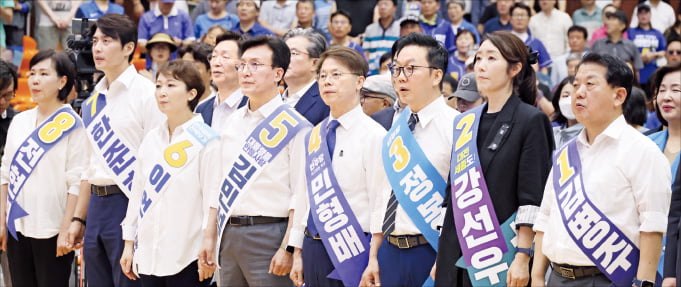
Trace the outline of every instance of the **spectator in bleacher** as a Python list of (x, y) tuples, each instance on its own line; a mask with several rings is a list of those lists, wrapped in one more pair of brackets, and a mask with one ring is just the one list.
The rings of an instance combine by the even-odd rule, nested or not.
[(459, 29), (465, 29), (473, 32), (475, 39), (475, 44), (479, 44), (481, 39), (479, 34), (476, 28), (473, 24), (469, 22), (464, 19), (465, 9), (465, 3), (451, 0), (447, 4), (447, 11), (449, 18), (451, 22), (452, 30), (455, 36), (458, 34)]
[(337, 10), (345, 10), (352, 19), (353, 25), (351, 30), (349, 34), (352, 37), (356, 37), (365, 31), (366, 27), (373, 22), (374, 11), (373, 9), (377, 1), (378, 0), (335, 0), (337, 8)]
[[(210, 0), (193, 0), (196, 1), (194, 2), (199, 1), (199, 2), (190, 13), (190, 16), (193, 22), (194, 21), (199, 15), (207, 13), (210, 11)], [(226, 11), (231, 14), (235, 15), (237, 14), (236, 3), (239, 1), (231, 0), (227, 0), (225, 4), (225, 11)]]
[(361, 45), (351, 40), (349, 34), (352, 28), (353, 23), (349, 13), (343, 10), (338, 10), (331, 15), (329, 29), (332, 38), (329, 42), (329, 45), (339, 45), (348, 47), (353, 49), (357, 51), (364, 57), (364, 51)]
[(296, 1), (286, 0), (271, 0), (269, 1), (262, 1), (259, 14), (258, 21), (261, 25), (274, 33), (278, 36), (284, 36), (294, 22), (296, 9)]
[(26, 17), (31, 9), (32, 1), (26, 0), (20, 0), (15, 2), (15, 6), (13, 9), (12, 21), (4, 23), (4, 28), (6, 35), (6, 45), (7, 49), (3, 58), (9, 60), (10, 63), (16, 67), (20, 67), (22, 62), (24, 49), (24, 43), (23, 38), (27, 33), (25, 29), (26, 23)]
[(529, 22), (529, 27), (532, 35), (543, 42), (551, 58), (554, 58), (564, 54), (568, 51), (567, 31), (573, 24), (571, 17), (567, 14), (555, 8), (556, 4), (556, 0), (539, 0), (539, 4), (541, 8), (541, 12), (538, 12), (536, 15), (532, 16)]
[(475, 73), (468, 73), (462, 77), (461, 81), (459, 81), (458, 86), (456, 90), (452, 96), (453, 96), (456, 101), (456, 105), (454, 108), (458, 111), (462, 113), (481, 105), (485, 103), (485, 98), (481, 96), (477, 89), (477, 85), (475, 77)]
[[(596, 40), (607, 37), (607, 28), (605, 24), (606, 20), (606, 16), (608, 13), (612, 13), (617, 12), (618, 8), (612, 4), (608, 4), (602, 8), (602, 14), (603, 26), (592, 33), (589, 42), (589, 46), (593, 46)], [(622, 36), (627, 39), (627, 35), (626, 30)]]
[(567, 53), (553, 59), (553, 63), (551, 71), (551, 82), (554, 87), (559, 84), (564, 78), (568, 76), (568, 66), (567, 62), (571, 54), (577, 53), (580, 58), (587, 52), (587, 46), (588, 30), (584, 27), (575, 24), (575, 25), (569, 28), (567, 33), (569, 50)]
[(389, 107), (392, 107), (397, 97), (395, 90), (392, 84), (392, 79), (390, 75), (385, 74), (368, 76), (360, 91), (360, 103), (364, 113), (369, 116), (379, 111)]
[(197, 95), (200, 97), (197, 106), (206, 101), (215, 91), (211, 85), (211, 75), (209, 58), (213, 51), (214, 46), (204, 43), (193, 43), (187, 46), (183, 46), (179, 49), (178, 56), (182, 59), (193, 63), (196, 67), (202, 79), (203, 84), (205, 88), (203, 95)]
[(590, 39), (592, 33), (599, 28), (603, 26), (602, 10), (595, 4), (596, 0), (581, 0), (582, 8), (579, 9), (573, 12), (572, 18), (574, 25), (577, 25), (583, 27), (588, 31), (587, 35)]
[(459, 80), (465, 73), (465, 63), (467, 59), (475, 54), (475, 37), (472, 31), (462, 29), (457, 35), (455, 40), (456, 44), (456, 51), (449, 54), (447, 69), (446, 74), (450, 76), (454, 79)]
[(397, 7), (397, 0), (379, 0), (376, 5), (379, 17), (378, 21), (369, 25), (364, 32), (364, 37), (363, 48), (365, 52), (365, 56), (368, 60), (369, 68), (369, 74), (372, 75), (378, 74), (380, 63), (380, 59), (383, 54), (390, 51), (393, 44), (400, 36), (400, 22), (395, 18), (395, 14)]
[(651, 26), (651, 14), (650, 5), (642, 4), (637, 7), (637, 11), (636, 15), (638, 19), (638, 27), (628, 29), (628, 39), (636, 45), (641, 56), (644, 67), (638, 70), (640, 76), (639, 81), (645, 91), (649, 91), (647, 85), (649, 78), (658, 67), (657, 60), (664, 57), (666, 48), (666, 41), (662, 33)]
[(325, 33), (315, 27), (314, 22), (316, 16), (315, 13), (315, 2), (312, 0), (298, 0), (295, 6), (296, 8), (296, 21), (291, 25), (290, 29), (300, 28), (305, 29), (309, 28), (320, 34), (325, 36)]
[(518, 37), (523, 41), (525, 45), (531, 47), (533, 50), (539, 52), (538, 57), (539, 71), (547, 76), (548, 72), (548, 67), (552, 65), (551, 55), (548, 53), (543, 41), (528, 33), (528, 23), (530, 22), (531, 8), (520, 1), (514, 5), (510, 10), (511, 16), (511, 22), (512, 28), (511, 33)]
[(117, 4), (111, 2), (107, 0), (92, 0), (87, 3), (83, 3), (78, 9), (75, 16), (76, 18), (80, 18), (97, 19), (102, 16), (106, 14), (114, 13), (119, 14), (124, 14), (124, 8)]
[(557, 84), (552, 100), (552, 104), (554, 108), (554, 112), (551, 118), (553, 123), (558, 125), (553, 127), (553, 132), (555, 147), (560, 148), (569, 142), (574, 138), (582, 131), (583, 127), (576, 119), (575, 113), (572, 109), (571, 100), (575, 93), (575, 90), (573, 86), (574, 76), (570, 76), (563, 79)]
[(336, 11), (337, 9), (335, 0), (315, 0), (315, 28), (324, 32), (325, 37), (330, 40), (331, 36), (329, 32), (328, 33), (328, 28), (330, 15)]
[(421, 0), (421, 11), (420, 22), (422, 27), (423, 33), (431, 36), (447, 49), (448, 52), (452, 52), (456, 49), (454, 41), (455, 36), (452, 30), (451, 23), (439, 15), (438, 16), (438, 11), (440, 8), (440, 3), (436, 0)]
[[(651, 22), (652, 28), (662, 32), (664, 31), (675, 23), (676, 14), (672, 6), (665, 2), (660, 0), (646, 0), (643, 4), (650, 6)], [(633, 13), (631, 22), (630, 27), (634, 28), (638, 26), (639, 19), (637, 18), (638, 8)]]
[(667, 48), (665, 56), (667, 63), (667, 65), (671, 65), (676, 64), (681, 62), (681, 38), (670, 38), (668, 43), (667, 44)]
[(591, 51), (595, 53), (605, 54), (609, 54), (614, 56), (625, 62), (632, 62), (635, 69), (639, 69), (643, 68), (643, 63), (640, 54), (636, 45), (626, 38), (623, 37), (623, 33), (626, 29), (627, 25), (627, 18), (624, 12), (618, 10), (613, 13), (607, 11), (605, 24), (607, 28), (607, 37), (599, 39), (592, 45)]
[(239, 21), (239, 18), (235, 15), (227, 12), (225, 8), (227, 0), (209, 0), (210, 10), (206, 13), (197, 16), (194, 22), (195, 37), (199, 39), (207, 33), (212, 26), (219, 25), (229, 30), (234, 28)]
[(152, 37), (146, 44), (146, 50), (147, 50), (149, 59), (147, 69), (138, 71), (141, 75), (152, 81), (155, 81), (157, 70), (164, 64), (170, 60), (172, 55), (177, 49), (175, 43), (169, 34), (163, 33), (155, 33)]
[(251, 37), (259, 35), (273, 35), (274, 33), (268, 29), (258, 23), (258, 19), (259, 11), (260, 7), (259, 0), (238, 0), (237, 5), (238, 17), (240, 22), (233, 28), (230, 30), (236, 32), (246, 37)]
[(482, 0), (480, 1), (472, 1), (471, 15), (471, 19), (477, 27), (479, 34), (483, 34), (484, 30), (484, 26), (486, 22), (495, 17), (499, 17), (496, 0)]
[[(677, 16), (677, 19), (672, 26), (671, 26), (665, 30), (664, 31), (664, 35), (668, 42), (669, 42), (669, 38), (673, 37), (677, 38), (681, 38), (681, 10)], [(681, 5), (678, 6), (681, 7)]]
[(496, 31), (507, 30), (512, 30), (511, 21), (510, 9), (514, 4), (514, 0), (497, 0), (496, 5), (497, 11), (499, 16), (492, 18), (486, 22), (484, 26), (484, 30), (483, 34), (491, 33)]
[(76, 0), (72, 1), (67, 1), (59, 0), (57, 1), (37, 1), (35, 34), (38, 50), (55, 49), (60, 45), (62, 49), (67, 49), (66, 39), (71, 33), (71, 23), (81, 2)]
[(152, 36), (158, 33), (165, 33), (171, 36), (176, 47), (183, 44), (188, 45), (195, 41), (195, 36), (193, 26), (190, 18), (187, 12), (178, 9), (175, 5), (175, 0), (160, 0), (155, 9), (145, 12), (140, 19), (138, 26), (138, 45), (142, 53), (146, 53), (146, 45)]
[(223, 34), (228, 31), (227, 29), (219, 25), (214, 25), (208, 29), (207, 33), (203, 35), (200, 39), (200, 42), (215, 46), (217, 37)]

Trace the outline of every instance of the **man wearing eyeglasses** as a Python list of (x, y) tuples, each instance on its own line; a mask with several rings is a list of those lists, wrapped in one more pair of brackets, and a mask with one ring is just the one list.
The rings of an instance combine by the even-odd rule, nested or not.
[(390, 75), (375, 75), (367, 78), (360, 92), (360, 101), (362, 109), (366, 115), (371, 115), (379, 111), (392, 106), (397, 98), (396, 93), (392, 85)]
[[(361, 286), (421, 286), (426, 280), (435, 260), (439, 233), (436, 229), (442, 222), (441, 204), (444, 197), (450, 165), (454, 118), (460, 113), (447, 105), (441, 94), (443, 76), (446, 70), (448, 53), (437, 41), (428, 35), (418, 34), (410, 34), (399, 39), (392, 48), (393, 62), (390, 66), (393, 85), (401, 101), (408, 105), (397, 121), (393, 124), (384, 141), (383, 149), (390, 147), (394, 152), (383, 150), (384, 167), (392, 186), (393, 192), (378, 195), (377, 200), (384, 211), (378, 211), (373, 221), (382, 223), (382, 233), (373, 233), (369, 263), (363, 275)], [(404, 195), (415, 191), (418, 186), (421, 202), (412, 196)], [(403, 181), (399, 180), (400, 170), (409, 172)]]
[(672, 38), (670, 37), (665, 56), (668, 65), (676, 64), (677, 63), (681, 62), (681, 38)]

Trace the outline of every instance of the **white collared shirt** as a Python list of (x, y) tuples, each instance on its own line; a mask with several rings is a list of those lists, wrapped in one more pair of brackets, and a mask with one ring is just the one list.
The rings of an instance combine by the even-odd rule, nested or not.
[[(243, 190), (234, 206), (232, 216), (253, 216), (288, 217), (289, 210), (294, 208), (293, 195), (295, 191), (306, 189), (304, 165), (304, 137), (310, 128), (306, 128), (299, 131), (297, 135), (266, 165), (258, 176), (252, 179), (249, 187)], [(263, 105), (257, 111), (251, 111), (248, 104), (238, 109), (231, 117), (221, 130), (222, 146), (221, 158), (224, 163), (221, 174), (223, 178), (232, 167), (244, 145), (246, 139), (258, 125), (280, 106), (284, 104), (280, 96), (275, 96), (273, 99)], [(217, 195), (211, 207), (217, 208)]]
[[(443, 97), (437, 97), (435, 100), (418, 112), (419, 121), (415, 127), (413, 133), (417, 142), (427, 158), (436, 169), (442, 178), (446, 181), (449, 175), (450, 168), (451, 150), (453, 139), (453, 130), (454, 118), (460, 113), (447, 105)], [(396, 209), (395, 228), (391, 235), (409, 235), (422, 234), (401, 206), (400, 204)], [(374, 219), (375, 222), (382, 225), (390, 196), (390, 190), (382, 195), (379, 204), (376, 209), (380, 209), (373, 213), (380, 217)]]
[(286, 90), (284, 94), (282, 96), (284, 103), (285, 103), (294, 108), (302, 97), (312, 86), (312, 85), (317, 81), (313, 80), (297, 92), (292, 94), (289, 93), (289, 90)]
[[(357, 104), (355, 108), (338, 118), (340, 124), (336, 130), (336, 143), (332, 163), (332, 169), (342, 192), (364, 232), (381, 233), (382, 222), (371, 222), (375, 218), (382, 217), (379, 213), (376, 200), (379, 195), (390, 192), (391, 188), (383, 167), (381, 152), (382, 141), (386, 133), (385, 129), (362, 111), (361, 106)], [(294, 222), (288, 244), (296, 247), (302, 247), (304, 232), (308, 220), (309, 210), (309, 193), (306, 189), (296, 192), (295, 201), (299, 206), (295, 208)], [(330, 117), (328, 121), (323, 121), (319, 124), (325, 125), (334, 119)]]
[(221, 102), (219, 100), (219, 91), (217, 95), (216, 93), (216, 98), (214, 102), (214, 111), (212, 117), (211, 127), (217, 131), (222, 133), (222, 127), (226, 125), (227, 119), (238, 109), (241, 102), (244, 96), (241, 89), (239, 88), (227, 97), (228, 98)]
[[(29, 215), (16, 220), (16, 231), (28, 237), (41, 239), (53, 237), (59, 232), (66, 209), (66, 202), (68, 194), (79, 195), (80, 178), (87, 163), (87, 152), (88, 146), (85, 129), (81, 127), (74, 130), (67, 136), (61, 140), (46, 153), (26, 181), (17, 198), (19, 204)], [(37, 108), (35, 108), (15, 115), (10, 125), (5, 150), (0, 168), (1, 184), (9, 184), (9, 169), (13, 158), (21, 145), (28, 137), (41, 123), (37, 123)]]
[[(111, 124), (117, 135), (127, 142), (133, 149), (138, 147), (146, 133), (151, 129), (160, 125), (165, 118), (158, 108), (154, 97), (155, 85), (148, 79), (138, 74), (133, 65), (130, 65), (122, 74), (107, 87), (108, 79), (104, 78), (95, 86), (94, 90), (105, 95), (107, 104), (106, 108)], [(102, 186), (115, 184), (113, 173), (105, 163), (100, 155), (90, 154), (89, 167), (83, 179), (89, 181), (89, 183)], [(91, 152), (96, 152), (94, 148), (90, 148)]]
[[(164, 150), (171, 143), (167, 122), (148, 132), (140, 146), (132, 194), (128, 204), (127, 214), (122, 224), (124, 240), (137, 240), (137, 248), (134, 255), (134, 262), (139, 273), (147, 275), (166, 276), (178, 273), (190, 263), (196, 260), (203, 241), (202, 231), (207, 217), (210, 203), (220, 186), (220, 145), (217, 139), (206, 144), (198, 155), (186, 162), (184, 167), (172, 173), (164, 191), (147, 210), (143, 219), (139, 222), (139, 212), (143, 191), (154, 192), (154, 188), (149, 179), (154, 166), (164, 161)], [(191, 137), (185, 129), (192, 124), (203, 121), (200, 115), (175, 128), (172, 137)]]
[[(671, 175), (668, 162), (659, 149), (651, 140), (627, 124), (623, 116), (620, 116), (589, 144), (586, 139), (586, 128), (578, 135), (577, 145), (582, 166), (582, 176), (585, 193), (593, 204), (604, 214), (638, 247), (640, 232), (666, 232), (671, 193)], [(591, 266), (595, 265), (577, 246), (568, 234), (563, 224), (555, 197), (552, 170), (548, 177), (543, 199), (534, 227), (535, 231), (544, 231), (542, 251), (553, 262), (581, 266)]]
[(530, 18), (529, 27), (532, 36), (540, 40), (544, 45), (551, 58), (556, 58), (570, 50), (569, 49), (567, 35), (567, 31), (573, 24), (571, 16), (566, 13), (554, 8), (551, 12), (550, 16), (546, 16), (545, 12), (539, 12)]

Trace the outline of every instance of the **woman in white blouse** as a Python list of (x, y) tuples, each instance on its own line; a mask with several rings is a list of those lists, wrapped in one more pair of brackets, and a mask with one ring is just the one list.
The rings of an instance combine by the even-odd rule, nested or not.
[(30, 60), (30, 74), (28, 82), (33, 101), (38, 104), (36, 108), (17, 114), (10, 125), (0, 172), (1, 176), (0, 221), (0, 241), (3, 249), (7, 251), (12, 282), (13, 286), (67, 286), (74, 254), (66, 245), (66, 233), (72, 218), (80, 186), (80, 177), (86, 164), (87, 154), (87, 138), (80, 118), (65, 102), (73, 86), (75, 78), (75, 67), (66, 54), (49, 49), (39, 52)]
[(138, 154), (136, 172), (126, 217), (123, 223), (123, 239), (127, 241), (120, 262), (123, 271), (131, 280), (141, 279), (142, 286), (208, 286), (215, 268), (199, 268), (197, 261), (199, 250), (203, 241), (203, 231), (210, 201), (215, 199), (221, 184), (219, 144), (216, 133), (203, 123), (202, 118), (192, 113), (205, 89), (200, 73), (190, 61), (176, 60), (163, 65), (157, 73), (155, 95), (159, 109), (167, 116), (167, 121), (157, 128), (150, 130), (141, 143)]

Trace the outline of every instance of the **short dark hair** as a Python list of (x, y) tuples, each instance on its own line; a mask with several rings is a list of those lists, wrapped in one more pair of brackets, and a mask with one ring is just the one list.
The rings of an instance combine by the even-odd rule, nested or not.
[(205, 43), (195, 42), (189, 45), (183, 46), (179, 49), (178, 53), (181, 59), (187, 53), (191, 54), (195, 61), (201, 62), (205, 65), (208, 70), (210, 70), (210, 64), (209, 58), (213, 51), (214, 47), (212, 45)]
[(313, 0), (298, 0), (296, 4), (296, 11), (298, 8), (298, 4), (303, 3), (308, 3), (312, 5), (314, 11), (316, 11), (316, 6)]
[(243, 40), (244, 39), (242, 35), (234, 31), (226, 31), (226, 32), (222, 34), (216, 38), (216, 45), (223, 41), (236, 41), (237, 43)]
[(587, 53), (582, 59), (582, 60), (578, 65), (576, 69), (578, 70), (582, 65), (586, 63), (599, 65), (606, 68), (606, 73), (605, 77), (608, 84), (613, 88), (618, 87), (626, 88), (627, 96), (623, 103), (622, 107), (626, 106), (628, 100), (632, 90), (632, 84), (634, 80), (633, 72), (625, 62), (615, 56), (607, 54), (593, 53)]
[(465, 3), (457, 1), (452, 0), (448, 0), (446, 6), (448, 10), (449, 8), (452, 4), (456, 4), (460, 6), (462, 10), (465, 10)]
[[(93, 25), (88, 34), (91, 39), (98, 28), (103, 34), (116, 40), (120, 40), (121, 46), (123, 46), (132, 41), (133, 45), (133, 52), (136, 48), (138, 37), (137, 25), (126, 15), (113, 14), (107, 14), (99, 18)], [(128, 62), (132, 61), (133, 55), (135, 53), (131, 53), (129, 57)]]
[[(445, 73), (443, 77), (443, 82), (445, 82), (449, 84), (452, 88), (453, 93), (454, 92), (457, 90), (458, 86), (458, 81), (452, 77), (449, 73)], [(445, 95), (447, 98), (452, 95)], [(464, 75), (459, 75), (462, 76)]]
[(574, 76), (568, 76), (561, 81), (555, 88), (552, 99), (551, 100), (554, 111), (552, 118), (553, 118), (553, 121), (561, 125), (567, 125), (568, 120), (562, 113), (560, 109), (559, 103), (561, 96), (561, 92), (564, 86), (571, 85), (574, 81)]
[(351, 48), (343, 46), (333, 46), (333, 47), (321, 54), (319, 62), (317, 66), (317, 73), (319, 73), (322, 65), (325, 61), (327, 59), (331, 58), (338, 61), (349, 69), (351, 73), (357, 74), (361, 76), (366, 76), (368, 71), (368, 67), (367, 63), (364, 59), (363, 55)]
[(574, 25), (570, 27), (567, 32), (567, 36), (569, 36), (570, 33), (575, 32), (579, 32), (583, 34), (585, 40), (586, 39), (588, 38), (588, 33), (587, 29), (582, 26), (578, 25)]
[(240, 51), (239, 56), (241, 57), (246, 50), (259, 46), (267, 46), (272, 52), (272, 66), (282, 68), (284, 71), (284, 75), (288, 68), (290, 61), (290, 51), (288, 47), (284, 41), (280, 38), (276, 36), (270, 35), (260, 35), (244, 40), (240, 45)]
[[(448, 58), (448, 52), (439, 42), (432, 37), (428, 35), (417, 33), (411, 33), (401, 37), (394, 43), (391, 49), (391, 54), (395, 57), (399, 54), (402, 49), (408, 46), (419, 46), (427, 49), (427, 59), (429, 66), (441, 70), (445, 74), (447, 70)], [(440, 91), (442, 88), (442, 79), (441, 78), (439, 85)]]
[(644, 125), (647, 119), (646, 98), (645, 92), (639, 88), (632, 88), (632, 92), (631, 95), (628, 95), (622, 107), (622, 112), (625, 119), (628, 124), (632, 125), (637, 125), (641, 126)]
[(347, 18), (349, 22), (350, 25), (352, 25), (352, 19), (350, 15), (347, 11), (340, 9), (330, 15), (329, 19), (331, 20), (335, 17), (339, 15), (341, 15)]
[(532, 15), (531, 11), (533, 10), (528, 6), (525, 4), (521, 2), (517, 2), (519, 3), (515, 3), (511, 8), (510, 7), (509, 14), (512, 14), (514, 10), (519, 8), (527, 11), (528, 17), (531, 17)]
[(178, 59), (163, 64), (156, 73), (156, 79), (160, 75), (170, 76), (177, 80), (182, 81), (187, 87), (187, 91), (194, 89), (197, 91), (197, 95), (192, 100), (188, 101), (188, 106), (193, 112), (205, 90), (205, 87), (199, 71), (193, 63), (184, 60)]
[(10, 64), (3, 60), (0, 60), (0, 90), (4, 90), (8, 87), (10, 83), (13, 83), (13, 91), (16, 91), (18, 87), (18, 75), (14, 67)]
[(477, 41), (476, 35), (473, 32), (473, 31), (463, 28), (459, 28), (455, 37), (454, 41), (456, 44), (456, 39), (457, 41), (459, 37), (463, 35), (468, 34), (472, 37), (474, 42), (478, 42)]
[[(651, 90), (653, 91), (653, 98), (656, 99), (659, 91), (659, 88), (665, 76), (668, 74), (681, 71), (681, 63), (675, 63), (677, 64), (663, 66), (656, 71), (655, 72), (652, 77), (652, 86)], [(657, 105), (655, 105), (656, 109), (656, 113), (659, 120), (664, 126), (668, 126), (668, 122), (662, 116)]]
[(45, 60), (51, 60), (58, 77), (66, 77), (66, 84), (59, 90), (57, 98), (64, 103), (71, 91), (75, 82), (76, 73), (75, 66), (67, 54), (63, 52), (50, 49), (42, 50), (32, 57), (29, 63), (29, 68), (30, 68)]

